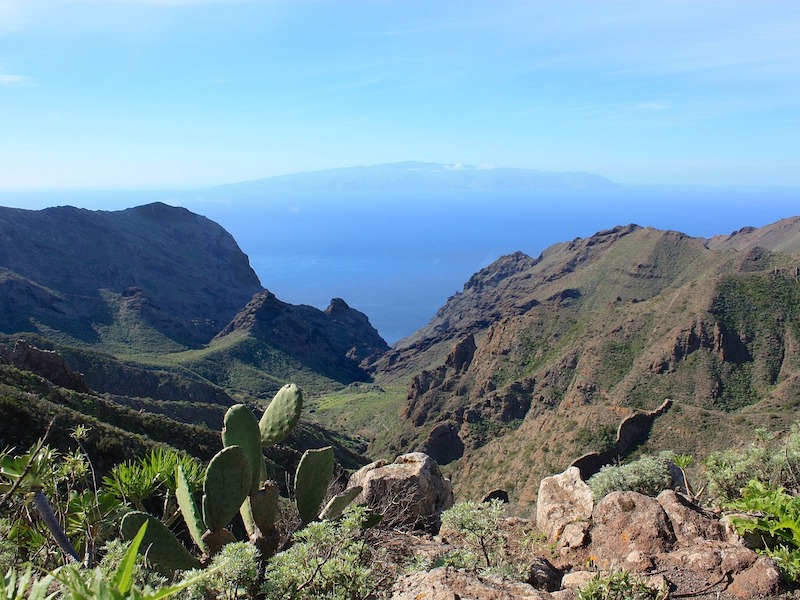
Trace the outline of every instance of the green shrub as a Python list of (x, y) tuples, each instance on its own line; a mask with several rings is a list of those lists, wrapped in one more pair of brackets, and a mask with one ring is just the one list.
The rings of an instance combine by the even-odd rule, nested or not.
[[(258, 580), (259, 572), (259, 551), (252, 545), (245, 542), (236, 542), (228, 544), (215, 556), (210, 565), (210, 569), (218, 571), (214, 578), (205, 578), (185, 590), (181, 597), (187, 600), (203, 600), (210, 598), (229, 600), (254, 597), (254, 589)], [(191, 579), (205, 571), (199, 570), (187, 571), (186, 577)]]
[[(480, 563), (487, 569), (499, 565), (505, 558), (506, 541), (502, 528), (505, 511), (501, 500), (493, 500), (485, 503), (470, 501), (456, 504), (442, 514), (442, 531), (454, 531), (463, 541), (464, 548), (453, 554), (450, 560), (453, 566), (475, 571)], [(474, 555), (474, 560), (470, 555)]]
[(610, 493), (616, 491), (633, 491), (647, 495), (654, 496), (670, 486), (672, 479), (670, 471), (671, 453), (664, 453), (658, 457), (644, 456), (634, 461), (618, 465), (607, 465), (588, 480), (588, 484), (592, 490), (594, 497), (598, 500)]
[(668, 598), (667, 590), (652, 588), (642, 579), (624, 570), (620, 570), (604, 575), (599, 574), (582, 588), (578, 593), (579, 600), (664, 600)]
[(800, 482), (796, 476), (800, 471), (800, 429), (796, 423), (790, 433), (778, 441), (762, 430), (756, 430), (756, 440), (744, 449), (729, 450), (710, 454), (704, 462), (709, 483), (708, 488), (711, 494), (721, 505), (738, 499), (750, 480), (757, 479), (770, 486), (783, 488), (789, 493), (795, 495), (800, 494)]
[(352, 598), (365, 598), (388, 581), (388, 573), (382, 567), (380, 554), (365, 541), (363, 528), (369, 516), (365, 508), (356, 506), (348, 509), (339, 521), (312, 522), (293, 536), (294, 544), (288, 549), (272, 557), (267, 564), (262, 592), (270, 600), (348, 600)]
[(203, 579), (217, 574), (214, 569), (209, 569), (191, 579), (185, 580), (178, 584), (153, 590), (147, 587), (140, 589), (134, 580), (138, 552), (146, 533), (147, 523), (145, 523), (131, 542), (114, 571), (110, 572), (100, 567), (90, 570), (78, 567), (74, 563), (57, 569), (52, 575), (59, 582), (64, 598), (70, 600), (156, 600), (174, 595)]
[(764, 541), (766, 548), (760, 551), (776, 561), (785, 579), (789, 581), (797, 581), (800, 574), (800, 496), (788, 494), (783, 488), (771, 486), (754, 479), (749, 482), (742, 491), (741, 498), (727, 504), (727, 508), (752, 513), (746, 516), (732, 516), (731, 521), (739, 533), (754, 533)]

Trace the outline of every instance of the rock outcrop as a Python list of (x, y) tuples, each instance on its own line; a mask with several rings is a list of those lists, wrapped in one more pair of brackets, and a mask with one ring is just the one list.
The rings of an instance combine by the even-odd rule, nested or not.
[(392, 464), (382, 460), (374, 462), (361, 468), (350, 477), (347, 487), (362, 486), (362, 492), (354, 502), (365, 504), (382, 516), (384, 523), (415, 529), (422, 529), (435, 532), (439, 530), (441, 513), (452, 506), (454, 501), (451, 482), (443, 476), (436, 462), (427, 455), (418, 452), (399, 456)]
[(579, 468), (581, 478), (585, 481), (598, 472), (604, 466), (625, 458), (638, 447), (646, 442), (655, 419), (665, 413), (672, 405), (672, 399), (667, 399), (659, 407), (652, 411), (637, 412), (623, 419), (618, 428), (614, 445), (609, 449), (603, 452), (594, 452), (585, 454), (574, 461), (570, 466)]
[(92, 392), (82, 374), (71, 369), (63, 357), (54, 351), (39, 348), (22, 339), (18, 339), (11, 343), (0, 343), (0, 362), (34, 373), (54, 384), (77, 392), (86, 393)]
[(366, 315), (350, 307), (341, 298), (334, 298), (326, 310), (322, 311), (308, 305), (293, 305), (281, 301), (268, 290), (255, 295), (247, 304), (214, 339), (218, 341), (232, 335), (245, 335), (264, 342), (288, 355), (314, 371), (341, 382), (366, 381), (371, 378), (359, 365), (365, 358), (384, 352), (388, 346), (371, 324)]
[(430, 571), (414, 573), (401, 577), (392, 588), (388, 596), (390, 600), (465, 600), (469, 599), (482, 600), (546, 600), (555, 597), (547, 592), (537, 590), (529, 584), (512, 581), (498, 577), (481, 577), (442, 567)]
[[(729, 534), (717, 515), (706, 512), (675, 491), (667, 490), (655, 498), (632, 492), (612, 492), (597, 502), (590, 511), (591, 521), (586, 518), (586, 497), (573, 489), (582, 490), (576, 467), (570, 467), (566, 472), (542, 481), (540, 495), (545, 504), (536, 508), (556, 517), (537, 519), (537, 525), (559, 549), (563, 564), (576, 566), (587, 559), (602, 571), (625, 569), (651, 578), (658, 574), (664, 584), (694, 597), (699, 588), (720, 598), (775, 598), (781, 591), (780, 574), (774, 562), (758, 555), (744, 544), (738, 536)], [(563, 587), (581, 587), (596, 573), (570, 567), (562, 582)], [(583, 542), (576, 544), (569, 528), (577, 523), (585, 533)], [(698, 589), (687, 590), (688, 581)]]
[(540, 485), (537, 503), (536, 524), (539, 531), (545, 534), (549, 543), (555, 543), (561, 538), (565, 528), (570, 524), (581, 523), (588, 525), (588, 521), (591, 517), (594, 504), (592, 492), (588, 485), (581, 479), (579, 470), (575, 467), (571, 467), (562, 473), (543, 479)]

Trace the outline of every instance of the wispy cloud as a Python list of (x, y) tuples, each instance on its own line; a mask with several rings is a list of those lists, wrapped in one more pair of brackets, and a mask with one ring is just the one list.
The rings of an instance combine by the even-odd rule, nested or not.
[(19, 86), (32, 85), (35, 83), (34, 79), (26, 76), (17, 75), (13, 74), (8, 74), (0, 73), (0, 86)]
[(660, 102), (643, 102), (632, 105), (632, 110), (639, 111), (657, 111), (664, 110), (670, 108), (670, 106), (668, 103)]

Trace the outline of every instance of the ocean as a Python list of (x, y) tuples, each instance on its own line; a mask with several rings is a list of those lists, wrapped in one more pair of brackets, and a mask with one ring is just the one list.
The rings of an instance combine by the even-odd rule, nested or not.
[(115, 210), (156, 201), (183, 206), (221, 224), (234, 236), (264, 285), (283, 301), (325, 308), (332, 297), (340, 297), (367, 316), (390, 345), (425, 325), (449, 296), (460, 290), (471, 275), (501, 256), (519, 250), (535, 257), (550, 245), (629, 223), (679, 231), (701, 237), (730, 233), (745, 226), (762, 226), (800, 213), (800, 188), (653, 187), (629, 186), (614, 189), (519, 192), (363, 192), (355, 194), (313, 192), (264, 194), (210, 190), (198, 191), (136, 191), (0, 192), (0, 205), (35, 209), (64, 204), (92, 209)]

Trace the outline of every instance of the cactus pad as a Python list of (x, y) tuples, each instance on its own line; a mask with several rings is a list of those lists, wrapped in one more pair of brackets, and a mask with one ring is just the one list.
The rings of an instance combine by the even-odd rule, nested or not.
[(175, 494), (179, 508), (193, 540), (204, 554), (207, 550), (203, 541), (202, 537), (206, 529), (201, 517), (200, 513), (189, 485), (188, 479), (181, 465), (179, 463), (176, 468), (176, 490)]
[(244, 450), (250, 464), (252, 477), (249, 493), (254, 493), (259, 489), (261, 481), (263, 459), (261, 437), (258, 421), (249, 408), (242, 404), (237, 404), (228, 409), (225, 415), (222, 436), (223, 445), (227, 447), (238, 445)]
[(309, 523), (315, 519), (319, 513), (321, 504), (325, 496), (332, 477), (334, 464), (334, 453), (331, 446), (320, 449), (307, 450), (303, 455), (297, 469), (294, 483), (296, 504), (301, 520), (304, 525)]
[(361, 492), (363, 488), (360, 486), (354, 486), (338, 494), (331, 499), (320, 513), (318, 518), (322, 520), (326, 519), (331, 520), (340, 517), (345, 508), (349, 506)]
[(207, 528), (213, 532), (225, 528), (238, 512), (249, 492), (252, 479), (250, 465), (245, 451), (239, 446), (230, 446), (222, 450), (214, 456), (209, 464), (204, 482), (203, 511), (203, 519)]
[(299, 420), (303, 402), (302, 390), (296, 384), (288, 384), (279, 390), (265, 411), (259, 423), (262, 445), (267, 446), (281, 442), (291, 431)]
[(200, 563), (198, 559), (188, 552), (174, 534), (158, 519), (146, 513), (134, 511), (125, 515), (121, 524), (121, 534), (124, 539), (130, 541), (136, 537), (144, 523), (148, 523), (147, 529), (139, 549), (140, 554), (145, 554), (150, 562), (165, 572), (200, 568)]

